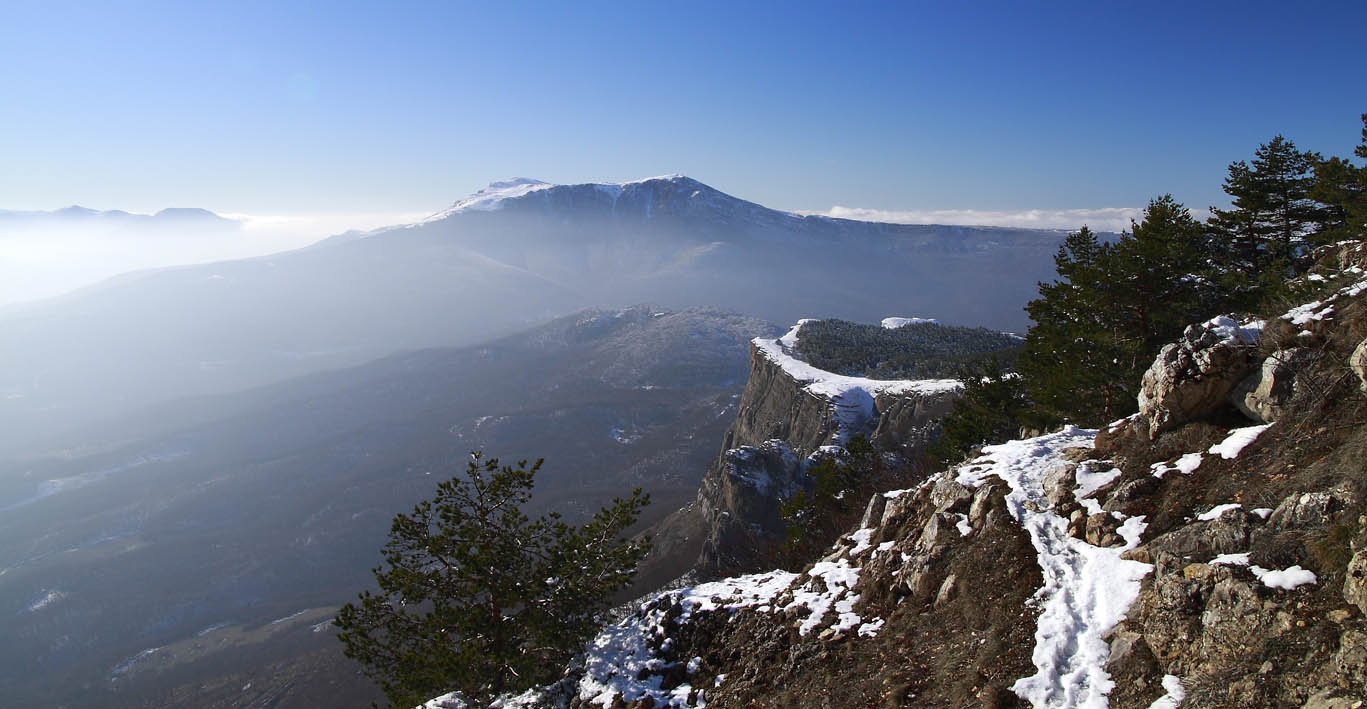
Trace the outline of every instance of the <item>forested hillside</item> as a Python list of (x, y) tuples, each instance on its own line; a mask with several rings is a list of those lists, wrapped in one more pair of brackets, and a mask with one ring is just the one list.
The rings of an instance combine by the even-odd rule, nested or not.
[(993, 356), (1008, 359), (1021, 344), (1020, 337), (987, 329), (950, 326), (928, 321), (907, 323), (894, 327), (856, 323), (837, 319), (825, 319), (804, 323), (794, 351), (804, 360), (821, 369), (849, 376), (860, 376), (875, 379), (925, 379), (952, 378), (965, 367), (987, 361)]

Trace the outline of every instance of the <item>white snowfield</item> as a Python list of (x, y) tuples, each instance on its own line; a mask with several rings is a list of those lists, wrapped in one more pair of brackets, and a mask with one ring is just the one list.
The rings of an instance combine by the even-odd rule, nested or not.
[[(973, 488), (994, 476), (1008, 483), (1007, 507), (1028, 533), (1037, 552), (1045, 583), (1034, 597), (1044, 608), (1037, 620), (1036, 643), (1032, 656), (1037, 672), (1016, 682), (1011, 689), (1036, 707), (1105, 707), (1114, 683), (1105, 670), (1110, 648), (1102, 636), (1122, 620), (1139, 592), (1141, 579), (1152, 570), (1152, 565), (1120, 558), (1122, 553), (1139, 545), (1145, 524), (1143, 516), (1126, 519), (1117, 531), (1126, 544), (1113, 548), (1096, 547), (1067, 534), (1067, 520), (1050, 511), (1043, 480), (1061, 459), (1061, 452), (1068, 448), (1090, 447), (1096, 432), (1070, 426), (1059, 432), (984, 448), (982, 456), (958, 469), (957, 482)], [(1091, 481), (1078, 481), (1081, 487), (1088, 487)]]
[(880, 394), (900, 395), (918, 393), (930, 394), (960, 391), (962, 385), (955, 379), (907, 380), (880, 380), (840, 375), (817, 368), (793, 356), (789, 351), (796, 346), (801, 327), (813, 320), (805, 319), (800, 321), (783, 336), (776, 339), (755, 338), (752, 342), (763, 356), (779, 366), (796, 381), (803, 384), (805, 390), (831, 401), (838, 429), (838, 442), (843, 444), (857, 427), (874, 416), (874, 397)]
[(939, 324), (938, 319), (930, 318), (908, 317), (886, 317), (881, 322), (881, 326), (886, 329), (897, 329), (908, 325), (921, 324)]

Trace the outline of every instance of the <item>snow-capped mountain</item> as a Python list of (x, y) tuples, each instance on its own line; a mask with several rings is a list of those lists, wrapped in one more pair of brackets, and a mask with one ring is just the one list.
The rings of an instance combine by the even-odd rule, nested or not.
[(1034, 230), (882, 224), (791, 214), (733, 197), (686, 176), (673, 175), (615, 184), (552, 185), (524, 178), (495, 183), (421, 222), (335, 237), (296, 252), (128, 275), (51, 301), (0, 310), (0, 420), (37, 432), (96, 413), (111, 414), (172, 397), (234, 390), (294, 375), (358, 363), (404, 349), (480, 342), (582, 307), (619, 307), (640, 302), (725, 308), (781, 322), (811, 315), (869, 321), (893, 312), (932, 312), (944, 322), (1018, 330), (1026, 323), (1022, 307), (1052, 270), (1052, 257), (1063, 233)]

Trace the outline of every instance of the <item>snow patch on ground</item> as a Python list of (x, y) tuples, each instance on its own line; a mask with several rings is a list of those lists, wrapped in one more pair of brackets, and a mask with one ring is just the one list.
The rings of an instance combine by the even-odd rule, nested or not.
[(1265, 424), (1231, 430), (1225, 440), (1210, 447), (1207, 453), (1220, 455), (1224, 459), (1235, 459), (1243, 449), (1257, 438), (1261, 433), (1269, 428), (1272, 424)]
[(1112, 481), (1122, 473), (1119, 469), (1112, 467), (1107, 470), (1097, 470), (1106, 467), (1099, 461), (1090, 460), (1081, 462), (1075, 472), (1076, 487), (1074, 493), (1075, 498), (1080, 500), (1090, 496), (1097, 490)]
[(1249, 553), (1230, 553), (1218, 555), (1208, 563), (1212, 565), (1246, 566), (1262, 584), (1271, 588), (1286, 590), (1292, 590), (1302, 585), (1317, 583), (1317, 577), (1313, 572), (1296, 565), (1280, 570), (1272, 570), (1256, 565), (1251, 564)]
[(1036, 706), (1104, 707), (1114, 683), (1104, 669), (1110, 648), (1102, 638), (1123, 616), (1138, 594), (1141, 579), (1152, 569), (1151, 565), (1120, 558), (1122, 553), (1137, 546), (1145, 524), (1142, 517), (1128, 518), (1117, 531), (1126, 544), (1115, 548), (1095, 547), (1067, 534), (1067, 521), (1049, 510), (1043, 484), (1047, 474), (1061, 459), (1063, 450), (1091, 445), (1095, 432), (1070, 426), (1059, 432), (984, 448), (982, 457), (959, 470), (957, 482), (974, 488), (992, 476), (1000, 477), (1012, 490), (1006, 497), (1008, 509), (1027, 531), (1036, 550), (1045, 581), (1036, 598), (1044, 608), (1037, 621), (1036, 644), (1032, 656), (1038, 673), (1016, 681), (1011, 690)]
[(809, 576), (822, 582), (820, 588), (810, 582), (793, 591), (793, 600), (784, 606), (784, 610), (802, 607), (808, 609), (810, 613), (799, 626), (799, 634), (804, 636), (822, 625), (827, 613), (833, 609), (838, 617), (834, 629), (841, 632), (861, 623), (859, 616), (853, 613), (853, 605), (859, 599), (859, 594), (847, 594), (858, 582), (860, 568), (851, 566), (847, 559), (841, 558), (834, 562), (821, 561), (816, 564), (807, 572)]
[(1211, 319), (1202, 324), (1204, 328), (1215, 333), (1221, 337), (1221, 344), (1232, 345), (1251, 345), (1256, 344), (1260, 341), (1266, 322), (1259, 320), (1241, 324), (1229, 316), (1222, 315)]
[(857, 634), (862, 637), (875, 637), (885, 622), (882, 618), (876, 617), (859, 627)]
[(1241, 505), (1237, 503), (1227, 503), (1218, 505), (1203, 513), (1197, 516), (1197, 520), (1202, 521), (1212, 521), (1218, 519), (1224, 512), (1241, 508)]
[(1208, 563), (1211, 565), (1221, 565), (1248, 566), (1250, 563), (1250, 553), (1231, 553), (1219, 554)]
[(1281, 317), (1297, 325), (1304, 325), (1316, 320), (1320, 320), (1332, 313), (1334, 308), (1332, 304), (1327, 306), (1321, 301), (1312, 301), (1291, 309)]
[[(656, 655), (649, 642), (663, 635), (670, 604), (653, 602), (622, 621), (606, 628), (589, 643), (585, 659), (585, 672), (577, 688), (578, 696), (584, 701), (608, 706), (619, 693), (627, 703), (650, 696), (657, 706), (677, 707), (688, 706), (688, 697), (695, 689), (687, 682), (667, 691), (661, 687), (661, 676), (650, 672), (664, 667), (664, 660)], [(747, 607), (769, 605), (799, 577), (795, 574), (779, 570), (706, 583), (662, 594), (677, 597), (682, 607), (682, 614), (676, 620), (682, 624), (698, 611), (731, 611)], [(700, 688), (698, 706), (705, 706), (704, 690)]]
[(784, 335), (777, 340), (782, 344), (785, 349), (790, 350), (796, 347), (800, 331), (803, 326), (812, 322), (816, 322), (815, 319), (804, 318), (797, 321), (795, 325)]
[[(547, 706), (547, 688), (536, 687), (515, 695), (509, 695), (498, 697), (488, 705), (489, 709), (541, 709)], [(453, 692), (425, 702), (419, 709), (474, 709), (464, 699), (459, 692)]]
[(849, 555), (853, 557), (873, 547), (870, 540), (872, 535), (875, 530), (872, 528), (864, 528), (854, 532), (850, 537), (856, 542), (856, 546), (850, 550)]
[(1156, 700), (1150, 705), (1149, 709), (1177, 709), (1185, 698), (1185, 690), (1181, 683), (1179, 678), (1173, 675), (1165, 675), (1161, 682), (1165, 695)]
[[(1325, 300), (1312, 301), (1293, 308), (1280, 317), (1296, 325), (1305, 325), (1315, 321), (1323, 320), (1334, 312), (1334, 302), (1341, 297), (1355, 297), (1367, 290), (1367, 280), (1360, 280), (1350, 285), (1342, 288)], [(1359, 274), (1361, 269), (1349, 268), (1345, 272)]]
[(1161, 462), (1151, 465), (1151, 470), (1154, 477), (1162, 478), (1166, 473), (1176, 471), (1186, 475), (1190, 475), (1200, 466), (1203, 455), (1199, 452), (1183, 454), (1174, 464), (1170, 465)]
[(1309, 584), (1317, 584), (1317, 578), (1313, 572), (1305, 569), (1297, 564), (1282, 570), (1271, 570), (1255, 565), (1250, 565), (1249, 569), (1264, 585), (1273, 588), (1285, 590), (1292, 590), (1299, 586)]

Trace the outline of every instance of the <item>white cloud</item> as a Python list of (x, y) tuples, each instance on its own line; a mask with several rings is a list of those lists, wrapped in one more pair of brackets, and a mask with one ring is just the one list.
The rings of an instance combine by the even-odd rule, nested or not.
[[(1119, 232), (1130, 229), (1130, 222), (1141, 218), (1143, 209), (1136, 207), (1113, 207), (1057, 210), (1037, 209), (1011, 211), (962, 209), (956, 210), (884, 210), (853, 207), (835, 206), (823, 211), (802, 211), (797, 213), (821, 215), (837, 218), (904, 224), (933, 224), (1074, 230), (1086, 225), (1094, 231)], [(1207, 216), (1205, 210), (1192, 210), (1193, 216), (1201, 220)]]

